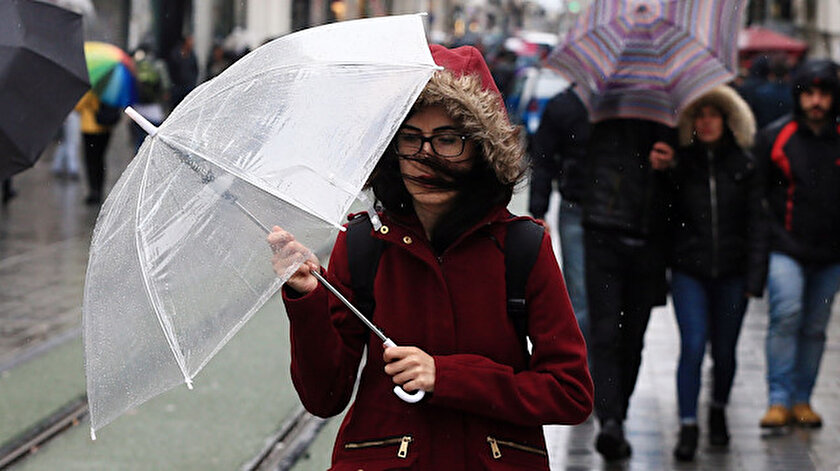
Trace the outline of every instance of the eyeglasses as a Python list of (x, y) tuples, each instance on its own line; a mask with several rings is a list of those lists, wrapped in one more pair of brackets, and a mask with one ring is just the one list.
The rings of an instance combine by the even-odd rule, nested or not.
[(395, 140), (395, 149), (397, 154), (404, 157), (414, 156), (419, 153), (425, 143), (429, 142), (432, 150), (437, 156), (449, 158), (460, 156), (464, 150), (467, 137), (465, 136), (451, 133), (437, 134), (427, 137), (420, 134), (412, 133), (398, 133)]

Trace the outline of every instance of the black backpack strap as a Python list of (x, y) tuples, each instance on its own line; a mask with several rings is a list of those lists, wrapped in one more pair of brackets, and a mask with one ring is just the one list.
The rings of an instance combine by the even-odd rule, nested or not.
[(351, 284), (354, 295), (354, 304), (368, 319), (372, 318), (375, 305), (373, 293), (374, 280), (383, 247), (383, 241), (372, 236), (372, 225), (367, 213), (361, 213), (349, 221), (346, 237), (349, 270), (351, 278)]
[(521, 344), (527, 354), (528, 311), (525, 296), (526, 285), (532, 268), (536, 261), (541, 247), (544, 230), (543, 226), (531, 220), (517, 220), (508, 224), (507, 232), (504, 249), (505, 255), (505, 273), (507, 300), (507, 310)]

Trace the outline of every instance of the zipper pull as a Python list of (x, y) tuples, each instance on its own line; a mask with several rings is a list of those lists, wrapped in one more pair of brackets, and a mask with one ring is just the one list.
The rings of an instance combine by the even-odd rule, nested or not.
[(501, 458), (501, 452), (497, 442), (495, 438), (487, 436), (487, 441), (490, 445), (492, 456), (495, 460)]
[(408, 436), (403, 436), (401, 440), (400, 446), (397, 454), (398, 458), (406, 458), (407, 456), (409, 444), (412, 442), (412, 437)]

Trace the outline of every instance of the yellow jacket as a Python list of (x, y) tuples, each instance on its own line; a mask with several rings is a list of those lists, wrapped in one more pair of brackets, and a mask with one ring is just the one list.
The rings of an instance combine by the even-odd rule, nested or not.
[(85, 134), (102, 134), (110, 131), (110, 127), (98, 124), (96, 120), (96, 114), (100, 106), (100, 101), (92, 91), (88, 90), (75, 106), (75, 110), (79, 113), (81, 121), (81, 131)]

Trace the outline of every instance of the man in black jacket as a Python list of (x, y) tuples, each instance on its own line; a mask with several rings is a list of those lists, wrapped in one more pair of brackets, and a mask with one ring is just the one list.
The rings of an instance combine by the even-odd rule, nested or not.
[(759, 135), (756, 152), (759, 163), (767, 168), (767, 197), (770, 213), (770, 247), (768, 287), (770, 313), (766, 343), (768, 395), (769, 409), (759, 423), (764, 428), (777, 428), (793, 423), (806, 427), (820, 427), (823, 419), (810, 407), (810, 398), (816, 379), (825, 343), (825, 335), (833, 300), (840, 286), (840, 187), (840, 129), (837, 124), (840, 113), (840, 84), (837, 65), (827, 59), (805, 63), (793, 78), (794, 114), (773, 123)]
[(552, 98), (547, 104), (538, 129), (532, 141), (532, 169), (529, 193), (529, 211), (536, 219), (545, 219), (554, 182), (558, 181), (558, 188), (562, 196), (558, 219), (558, 226), (562, 256), (562, 270), (578, 324), (587, 342), (589, 338), (589, 327), (584, 272), (584, 244), (583, 237), (581, 199), (584, 187), (583, 168), (591, 126), (586, 108), (573, 90), (573, 85)]
[(667, 210), (667, 180), (662, 171), (670, 167), (674, 157), (675, 129), (654, 122), (634, 119), (614, 119), (593, 123), (586, 160), (586, 180), (582, 199), (585, 234), (586, 287), (589, 310), (591, 371), (595, 386), (595, 409), (602, 427), (596, 441), (596, 449), (609, 461), (631, 456), (631, 448), (624, 435), (623, 425), (640, 366), (644, 335), (652, 307), (665, 303), (666, 289), (665, 268), (666, 264), (665, 221)]

